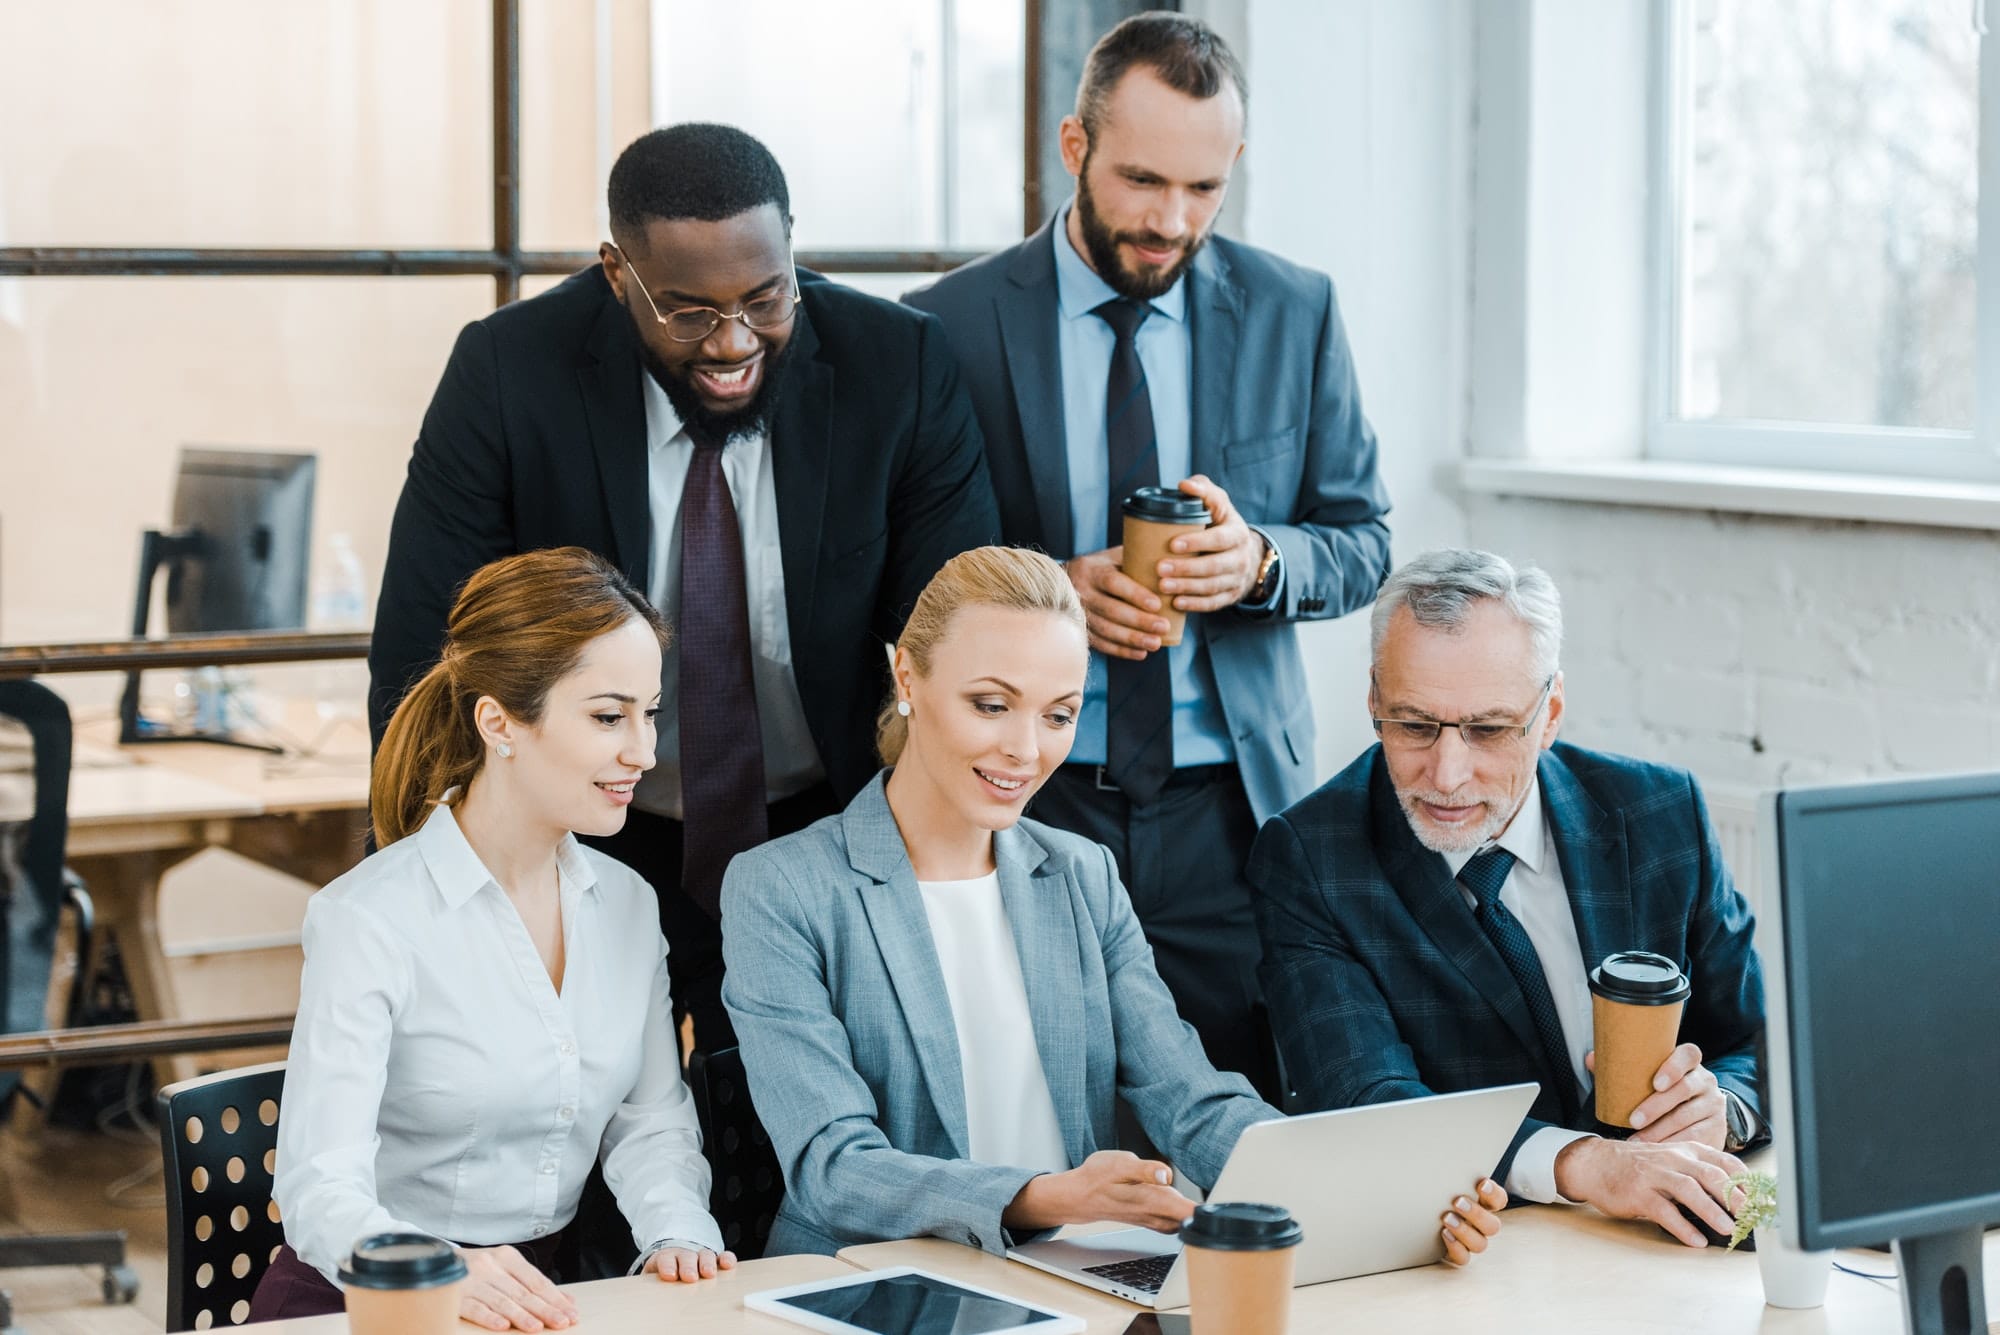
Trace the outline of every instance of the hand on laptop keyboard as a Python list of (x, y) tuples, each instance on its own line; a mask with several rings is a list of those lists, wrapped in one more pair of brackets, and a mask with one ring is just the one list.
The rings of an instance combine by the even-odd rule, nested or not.
[(1174, 1189), (1171, 1166), (1116, 1149), (1096, 1152), (1075, 1169), (1031, 1178), (1002, 1214), (1003, 1223), (1011, 1229), (1050, 1229), (1074, 1223), (1108, 1221), (1132, 1224), (1171, 1234), (1193, 1212), (1193, 1203)]

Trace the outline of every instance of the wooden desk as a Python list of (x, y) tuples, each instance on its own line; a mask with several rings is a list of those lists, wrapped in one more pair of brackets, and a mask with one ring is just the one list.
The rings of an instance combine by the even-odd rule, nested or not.
[[(582, 1318), (573, 1329), (584, 1335), (657, 1335), (661, 1332), (700, 1332), (705, 1335), (801, 1335), (802, 1328), (787, 1321), (742, 1310), (742, 1297), (747, 1293), (853, 1274), (852, 1268), (832, 1257), (790, 1256), (745, 1262), (713, 1280), (692, 1284), (666, 1284), (650, 1276), (597, 1281), (566, 1286), (565, 1291), (577, 1300)], [(349, 1330), (345, 1315), (260, 1324), (256, 1329), (262, 1335), (332, 1335)], [(460, 1329), (469, 1333), (477, 1328), (462, 1324)]]
[[(1462, 1271), (1438, 1265), (1295, 1289), (1291, 1335), (1385, 1331), (1403, 1335), (1502, 1335), (1508, 1331), (1531, 1335), (1657, 1335), (1694, 1331), (1709, 1335), (1757, 1332), (1810, 1332), (1814, 1335), (1891, 1335), (1900, 1328), (1899, 1296), (1892, 1287), (1834, 1271), (1824, 1308), (1792, 1312), (1765, 1306), (1754, 1254), (1686, 1249), (1649, 1224), (1622, 1223), (1579, 1207), (1529, 1206), (1510, 1210), (1493, 1249)], [(926, 1239), (844, 1248), (839, 1258), (860, 1268), (915, 1266), (1032, 1300), (1086, 1319), (1090, 1335), (1120, 1335), (1138, 1308), (1119, 1299), (944, 1240)], [(2000, 1231), (1986, 1241), (1988, 1320), (2000, 1318)], [(1893, 1257), (1871, 1252), (1839, 1253), (1842, 1263), (1881, 1275), (1894, 1272)]]

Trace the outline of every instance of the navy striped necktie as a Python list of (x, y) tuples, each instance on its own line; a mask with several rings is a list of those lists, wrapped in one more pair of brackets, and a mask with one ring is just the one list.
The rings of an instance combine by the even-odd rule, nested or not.
[(1458, 880), (1476, 896), (1475, 919), (1504, 960), (1526, 1002), (1551, 1073), (1557, 1082), (1555, 1093), (1567, 1119), (1573, 1119), (1577, 1106), (1577, 1094), (1568, 1048), (1557, 1011), (1537, 953), (1524, 927), (1500, 901), (1500, 892), (1516, 861), (1514, 853), (1496, 847), (1474, 855), (1458, 874)]

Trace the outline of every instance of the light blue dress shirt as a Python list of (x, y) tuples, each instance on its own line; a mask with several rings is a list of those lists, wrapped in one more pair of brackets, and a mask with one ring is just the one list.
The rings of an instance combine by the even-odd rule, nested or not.
[[(1102, 550), (1123, 539), (1106, 533), (1110, 496), (1106, 402), (1109, 369), (1116, 341), (1112, 328), (1093, 310), (1119, 295), (1083, 261), (1068, 239), (1068, 204), (1051, 230), (1058, 286), (1060, 359), (1073, 540), (1077, 554)], [(1150, 304), (1154, 309), (1135, 335), (1155, 425), (1160, 484), (1172, 488), (1191, 473), (1192, 345), (1187, 317), (1186, 276)], [(1201, 614), (1191, 615), (1181, 644), (1167, 648), (1172, 684), (1175, 767), (1233, 762), (1234, 751), (1206, 648)], [(1071, 763), (1102, 764), (1106, 761), (1106, 677), (1101, 656), (1093, 653), (1087, 688), (1070, 757)]]

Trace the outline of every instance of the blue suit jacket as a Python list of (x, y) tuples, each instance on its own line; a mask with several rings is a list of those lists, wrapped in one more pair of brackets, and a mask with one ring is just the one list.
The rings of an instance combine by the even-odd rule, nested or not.
[[(971, 1161), (957, 1033), (920, 892), (879, 776), (841, 814), (735, 857), (721, 891), (727, 972), (722, 990), (740, 1041), (753, 1100), (777, 1150), (788, 1193), (769, 1239), (767, 1253), (832, 1252), (850, 1244), (933, 1235), (1001, 1254), (1008, 1243), (1000, 1216), (1034, 1171)], [(1242, 1076), (1214, 1071), (1161, 981), (1109, 853), (1094, 842), (1025, 819), (994, 837), (1001, 892), (1026, 984), (1035, 1038), (1071, 1163), (1116, 1146), (1114, 1095), (1127, 1099), (1148, 1135), (1194, 1183), (1213, 1185), (1244, 1126), (1282, 1115), (1257, 1099)]]
[[(1549, 1070), (1524, 1000), (1501, 956), (1477, 925), (1442, 856), (1421, 846), (1399, 807), (1378, 745), (1260, 831), (1249, 867), (1264, 954), (1261, 975), (1288, 1078), (1307, 1109), (1335, 1108), (1533, 1080), (1544, 1087), (1497, 1173), (1503, 1179), (1525, 1137), (1562, 1119), (1556, 1081), (1574, 1076)], [(1693, 982), (1680, 1039), (1697, 1043), (1718, 1080), (1763, 1117), (1756, 1053), (1764, 1022), (1762, 980), (1748, 904), (1733, 886), (1698, 788), (1687, 772), (1558, 743), (1539, 758), (1541, 792), (1588, 968), (1615, 950), (1644, 949), (1673, 958)], [(1604, 1130), (1585, 1120), (1573, 1129)]]
[[(1301, 798), (1312, 786), (1315, 731), (1294, 621), (1335, 618), (1370, 603), (1389, 569), (1388, 497), (1378, 477), (1376, 439), (1361, 409), (1359, 387), (1331, 280), (1257, 248), (1216, 236), (1199, 251), (1186, 276), (1192, 353), (1191, 458), (1193, 468), (1222, 486), (1247, 522), (1265, 531), (1281, 554), (1285, 572), (1276, 607), (1260, 613), (1232, 612), (1196, 617), (1189, 625), (1204, 638), (1249, 804), (1259, 822)], [(1059, 346), (1057, 284), (1052, 221), (1019, 245), (969, 264), (904, 300), (941, 318), (980, 423), (1005, 541), (1067, 559), (1075, 554)]]

